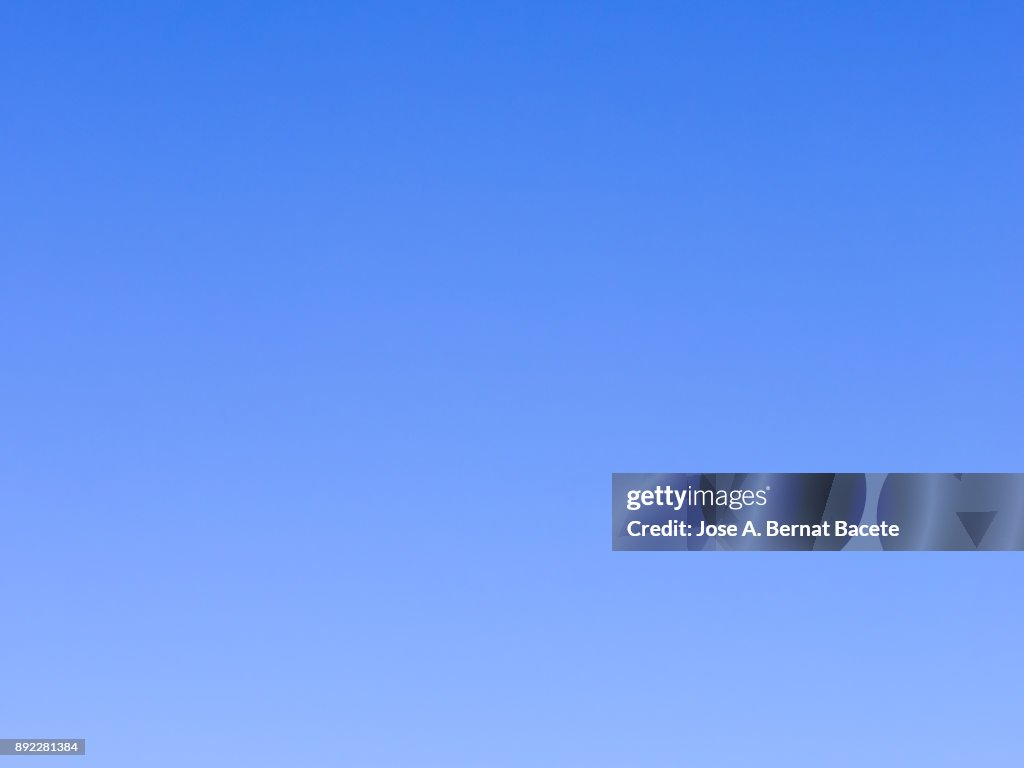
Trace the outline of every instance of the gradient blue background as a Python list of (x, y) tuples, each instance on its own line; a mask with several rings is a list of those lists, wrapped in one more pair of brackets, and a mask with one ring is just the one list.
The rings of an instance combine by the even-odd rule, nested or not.
[(1022, 254), (1024, 250), (1024, 13), (1018, 3), (442, 3), (6, 3), (0, 11), (0, 610), (0, 736), (86, 736), (94, 766), (732, 766), (1021, 765), (1023, 563), (1018, 555), (613, 555), (608, 534), (611, 471), (1022, 471)]

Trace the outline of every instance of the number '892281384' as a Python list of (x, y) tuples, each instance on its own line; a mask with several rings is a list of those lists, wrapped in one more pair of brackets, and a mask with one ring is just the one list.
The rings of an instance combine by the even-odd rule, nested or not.
[(0, 739), (0, 755), (83, 755), (85, 751), (85, 741), (81, 739)]

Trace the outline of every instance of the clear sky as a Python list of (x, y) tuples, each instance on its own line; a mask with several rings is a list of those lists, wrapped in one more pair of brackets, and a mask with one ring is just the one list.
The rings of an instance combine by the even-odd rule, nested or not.
[(613, 471), (1022, 471), (1024, 171), (1024, 11), (1019, 3), (859, 3), (3, 3), (0, 13), (0, 618), (0, 737), (87, 737), (93, 766), (561, 767), (1021, 765), (1023, 559), (1015, 554), (750, 555), (610, 552), (610, 476)]

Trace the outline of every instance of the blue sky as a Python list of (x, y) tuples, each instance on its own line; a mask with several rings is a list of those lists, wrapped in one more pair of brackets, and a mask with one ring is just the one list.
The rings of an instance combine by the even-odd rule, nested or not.
[(638, 766), (1020, 764), (1021, 620), (1017, 555), (714, 555), (610, 553), (608, 512), (612, 471), (1021, 471), (1022, 457), (1023, 54), (1021, 9), (1010, 3), (581, 4), (13, 3), (0, 10), (0, 403), (0, 513), (3, 521), (0, 737), (86, 736), (93, 765)]

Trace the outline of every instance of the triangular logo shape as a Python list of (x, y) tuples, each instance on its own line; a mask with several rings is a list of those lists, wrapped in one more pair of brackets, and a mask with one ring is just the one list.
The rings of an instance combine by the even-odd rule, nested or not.
[(977, 548), (987, 532), (996, 514), (996, 511), (973, 511), (969, 512), (958, 512), (957, 515), (964, 528)]

